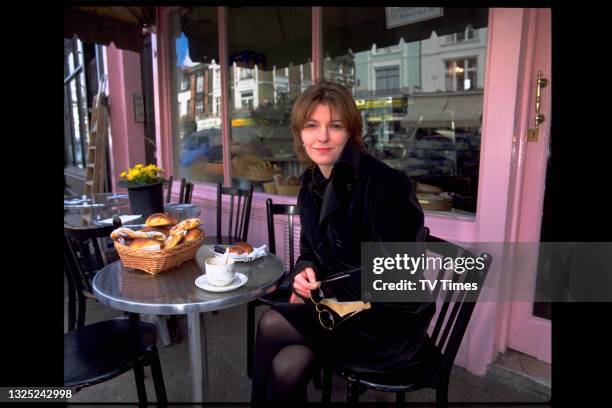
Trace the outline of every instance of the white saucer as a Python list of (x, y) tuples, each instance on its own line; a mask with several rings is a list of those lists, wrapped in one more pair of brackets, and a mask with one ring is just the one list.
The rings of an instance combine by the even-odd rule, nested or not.
[(244, 285), (248, 280), (247, 276), (241, 273), (237, 272), (232, 282), (225, 286), (215, 286), (209, 283), (205, 274), (198, 277), (195, 281), (196, 286), (204, 290), (214, 292), (225, 292), (229, 291), (234, 290)]

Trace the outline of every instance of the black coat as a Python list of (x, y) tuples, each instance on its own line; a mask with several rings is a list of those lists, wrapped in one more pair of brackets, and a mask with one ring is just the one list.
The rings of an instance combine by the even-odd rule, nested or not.
[[(361, 242), (377, 241), (386, 242), (407, 242), (422, 241), (424, 216), (415, 194), (414, 184), (405, 174), (360, 151), (354, 144), (348, 143), (333, 168), (329, 181), (323, 189), (325, 182), (318, 168), (307, 170), (301, 177), (302, 185), (298, 199), (300, 211), (301, 230), (300, 245), (301, 253), (296, 263), (293, 276), (308, 266), (313, 267), (319, 281), (334, 273), (359, 268), (361, 261)], [(319, 348), (347, 364), (362, 370), (388, 372), (399, 368), (413, 356), (424, 340), (429, 323), (435, 311), (434, 303), (372, 303), (372, 308), (353, 317), (328, 333), (313, 333), (318, 323), (307, 314), (315, 315), (311, 304), (292, 309), (307, 310), (299, 312), (291, 311), (293, 305), (280, 308), (286, 318)], [(359, 274), (357, 278), (346, 284), (347, 293), (356, 300), (361, 298)]]

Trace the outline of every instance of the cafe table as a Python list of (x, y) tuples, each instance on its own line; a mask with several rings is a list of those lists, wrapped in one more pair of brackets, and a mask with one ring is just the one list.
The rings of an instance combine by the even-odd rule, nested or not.
[(204, 245), (198, 250), (195, 260), (188, 261), (173, 269), (167, 270), (154, 275), (135, 269), (124, 267), (120, 260), (110, 263), (99, 271), (93, 279), (93, 292), (99, 302), (116, 309), (128, 312), (146, 314), (172, 315), (183, 314), (187, 315), (190, 360), (192, 376), (192, 392), (193, 402), (202, 402), (208, 391), (208, 382), (205, 320), (203, 313), (228, 308), (247, 303), (274, 291), (278, 281), (283, 274), (284, 267), (281, 259), (272, 254), (247, 262), (236, 262), (235, 271), (247, 275), (248, 281), (244, 285), (234, 290), (225, 292), (208, 292), (196, 286), (195, 280), (205, 272), (205, 259), (213, 256), (212, 246)]
[[(127, 194), (105, 193), (97, 193), (93, 194), (80, 196), (70, 196), (64, 197), (64, 227), (75, 230), (83, 230), (99, 228), (105, 228), (112, 232), (112, 218), (117, 215), (121, 218), (123, 226), (135, 229), (143, 228), (146, 218), (138, 214), (133, 214), (130, 207)], [(201, 213), (201, 209), (197, 206), (193, 204), (181, 203), (165, 204), (164, 211), (165, 212), (180, 221), (189, 218), (198, 218)]]

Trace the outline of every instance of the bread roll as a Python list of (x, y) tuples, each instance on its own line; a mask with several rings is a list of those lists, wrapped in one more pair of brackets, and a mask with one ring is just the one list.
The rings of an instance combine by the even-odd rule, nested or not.
[(234, 253), (238, 255), (240, 255), (244, 253), (250, 253), (253, 251), (253, 247), (247, 242), (239, 242), (230, 247), (229, 251), (230, 253)]
[(131, 239), (144, 238), (149, 238), (146, 232), (139, 231), (135, 231), (124, 227), (115, 229), (110, 235), (111, 239), (116, 240), (120, 238), (127, 238)]
[(170, 249), (176, 247), (183, 239), (186, 234), (186, 231), (184, 231), (180, 230), (170, 235), (164, 242), (164, 249)]
[(149, 227), (145, 226), (140, 230), (144, 232), (149, 232), (154, 231), (162, 233), (166, 237), (170, 235), (170, 231), (172, 227), (171, 225), (166, 225), (168, 226)]
[(187, 219), (182, 221), (174, 226), (170, 231), (170, 234), (173, 234), (178, 231), (187, 231), (198, 227), (203, 223), (197, 218), (190, 218), (192, 219)]
[(193, 240), (198, 239), (204, 235), (203, 231), (202, 230), (198, 228), (194, 228), (194, 229), (188, 231), (185, 236), (184, 239), (185, 243)]
[(145, 222), (146, 227), (155, 227), (171, 225), (175, 225), (178, 221), (173, 217), (163, 213), (155, 213), (150, 215)]
[(157, 240), (153, 239), (141, 238), (137, 238), (131, 242), (128, 246), (133, 249), (146, 250), (161, 250), (161, 242)]

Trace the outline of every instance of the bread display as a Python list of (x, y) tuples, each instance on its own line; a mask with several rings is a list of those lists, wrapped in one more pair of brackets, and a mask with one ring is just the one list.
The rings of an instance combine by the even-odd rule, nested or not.
[(163, 226), (174, 225), (179, 222), (173, 217), (164, 213), (155, 213), (150, 215), (145, 222), (145, 226), (150, 227), (159, 227)]
[(244, 253), (248, 254), (252, 252), (254, 248), (247, 242), (239, 242), (229, 247), (229, 253), (233, 253), (239, 255), (244, 254)]
[[(110, 236), (115, 242), (133, 249), (151, 251), (160, 251), (177, 247), (181, 244), (197, 240), (202, 240), (204, 237), (204, 232), (198, 228), (203, 223), (197, 218), (187, 219), (177, 223), (176, 219), (163, 213), (152, 214), (146, 221), (147, 225), (138, 231), (123, 227), (118, 228), (111, 232)], [(164, 224), (168, 222), (172, 222), (172, 224)]]

